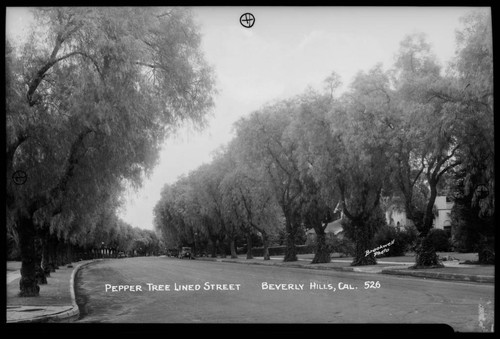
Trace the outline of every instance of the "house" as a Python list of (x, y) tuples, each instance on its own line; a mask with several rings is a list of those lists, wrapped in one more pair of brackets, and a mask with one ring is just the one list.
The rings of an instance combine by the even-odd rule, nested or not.
[(407, 219), (406, 214), (404, 210), (400, 210), (398, 209), (393, 205), (394, 206), (390, 206), (385, 212), (385, 215), (386, 221), (389, 226), (393, 226), (399, 229), (402, 228), (411, 223), (411, 220)]
[[(342, 233), (343, 229), (341, 223), (342, 219), (343, 218), (339, 218), (339, 219), (329, 223), (325, 229), (325, 234), (330, 235), (342, 237), (341, 231)], [(311, 241), (315, 239), (316, 235), (316, 233), (314, 229), (310, 229), (306, 232), (307, 240)]]
[[(340, 239), (343, 238), (343, 232), (342, 234), (343, 228), (340, 222), (343, 220), (344, 216), (340, 206), (340, 201), (336, 207), (334, 211), (334, 217), (337, 217), (337, 219), (327, 224), (325, 229), (325, 233), (327, 237), (331, 237), (335, 236)], [(309, 229), (306, 233), (306, 244), (308, 244), (315, 241), (316, 233), (314, 229)]]
[[(453, 206), (453, 202), (446, 196), (437, 196), (434, 206), (436, 213), (433, 223), (433, 228), (446, 230), (451, 236), (451, 210)], [(386, 221), (388, 225), (396, 227), (400, 229), (413, 222), (406, 217), (406, 212), (402, 208), (392, 204), (385, 212)], [(343, 237), (342, 233), (343, 229), (341, 223), (344, 216), (338, 204), (334, 212), (341, 216), (336, 220), (328, 224), (324, 231), (328, 235)], [(315, 240), (316, 235), (315, 229), (309, 229), (306, 233), (308, 243)]]
[(449, 198), (445, 196), (436, 196), (436, 200), (434, 205), (437, 212), (437, 216), (435, 218), (433, 222), (433, 227), (437, 229), (442, 229), (446, 231), (451, 235), (451, 210), (453, 206), (453, 202)]
[[(439, 229), (443, 229), (451, 234), (451, 210), (453, 206), (453, 202), (449, 198), (445, 196), (437, 196), (435, 202), (434, 206), (435, 216), (433, 222), (433, 228)], [(411, 224), (411, 220), (407, 219), (405, 211), (393, 205), (387, 209), (385, 213), (387, 224), (391, 226), (399, 227), (403, 227)]]

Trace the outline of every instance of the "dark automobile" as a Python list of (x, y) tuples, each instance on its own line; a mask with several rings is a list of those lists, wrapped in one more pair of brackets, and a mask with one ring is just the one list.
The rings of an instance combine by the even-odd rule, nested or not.
[(177, 256), (181, 259), (184, 258), (194, 259), (192, 253), (191, 247), (182, 247), (181, 251), (179, 252), (179, 256)]

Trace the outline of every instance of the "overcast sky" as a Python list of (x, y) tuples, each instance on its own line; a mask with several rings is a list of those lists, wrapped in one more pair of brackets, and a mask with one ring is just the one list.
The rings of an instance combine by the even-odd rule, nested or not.
[[(215, 70), (219, 94), (215, 99), (216, 105), (208, 127), (202, 132), (196, 132), (184, 127), (176, 136), (166, 141), (162, 151), (160, 163), (138, 192), (131, 191), (127, 193), (127, 201), (120, 214), (123, 220), (134, 226), (153, 230), (153, 209), (159, 198), (162, 187), (167, 183), (173, 183), (179, 175), (185, 174), (202, 164), (210, 161), (212, 152), (233, 137), (232, 126), (234, 122), (272, 100), (291, 97), (304, 91), (309, 86), (321, 90), (323, 81), (333, 70), (342, 77), (344, 85), (348, 85), (355, 74), (361, 70), (368, 70), (380, 61), (387, 68), (391, 67), (400, 42), (408, 33), (425, 32), (439, 61), (444, 67), (455, 53), (455, 30), (460, 27), (459, 18), (477, 8), (465, 7), (285, 7), (193, 7), (193, 12), (202, 32), (202, 49), (208, 62)], [(20, 37), (29, 18), (24, 8), (7, 11), (7, 34)], [(246, 11), (255, 15), (255, 25), (248, 29), (240, 25), (239, 18)]]

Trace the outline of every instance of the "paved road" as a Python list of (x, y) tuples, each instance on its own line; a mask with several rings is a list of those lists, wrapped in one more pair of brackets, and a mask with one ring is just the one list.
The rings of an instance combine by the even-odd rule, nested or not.
[[(340, 272), (226, 263), (196, 260), (185, 260), (163, 257), (143, 257), (103, 261), (86, 267), (77, 274), (76, 293), (82, 316), (78, 322), (161, 323), (445, 323), (460, 331), (476, 331), (491, 330), (494, 306), (494, 285), (484, 284), (441, 281), (383, 275)], [(327, 289), (314, 289), (314, 283)]]

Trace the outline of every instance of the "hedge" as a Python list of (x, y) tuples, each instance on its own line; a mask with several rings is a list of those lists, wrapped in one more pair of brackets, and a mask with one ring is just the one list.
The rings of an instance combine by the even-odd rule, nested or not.
[[(271, 256), (284, 256), (285, 252), (285, 246), (274, 246), (268, 248), (270, 257)], [(296, 248), (297, 254), (308, 254), (313, 253), (311, 247), (306, 245), (296, 245), (295, 248)], [(253, 256), (258, 257), (263, 257), (264, 253), (264, 248), (262, 247), (254, 247), (253, 249), (252, 247), (252, 252)], [(238, 249), (238, 254), (245, 254), (246, 252), (246, 247), (242, 247), (244, 248)]]

